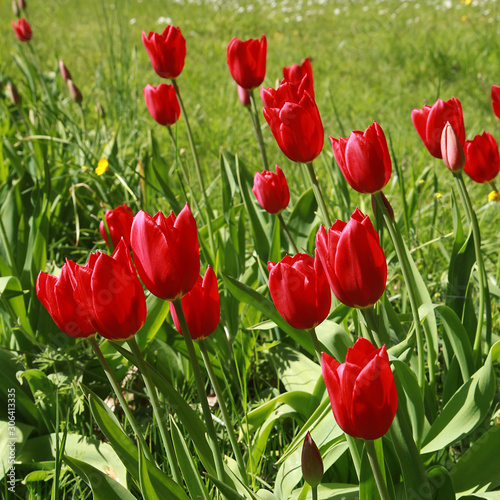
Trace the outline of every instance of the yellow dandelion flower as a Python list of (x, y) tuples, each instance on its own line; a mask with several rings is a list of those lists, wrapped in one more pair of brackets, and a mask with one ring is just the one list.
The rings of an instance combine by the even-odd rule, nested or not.
[(461, 19), (462, 21), (466, 21), (467, 19), (467, 15), (462, 15)]
[(438, 200), (442, 198), (443, 195), (442, 194), (438, 192), (439, 193), (435, 193), (436, 200), (437, 198)]
[(419, 185), (423, 185), (425, 181), (422, 179), (421, 178), (418, 182)]
[(96, 166), (95, 172), (98, 176), (102, 175), (107, 171), (109, 170), (109, 164), (108, 159), (104, 157), (99, 160), (97, 167)]
[(489, 193), (488, 197), (488, 201), (490, 202), (494, 201), (496, 202), (500, 202), (500, 191), (496, 190), (498, 191), (493, 191)]

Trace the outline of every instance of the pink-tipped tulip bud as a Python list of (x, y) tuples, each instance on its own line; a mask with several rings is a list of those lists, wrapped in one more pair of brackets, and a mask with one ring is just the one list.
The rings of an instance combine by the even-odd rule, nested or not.
[(239, 85), (237, 85), (238, 95), (240, 101), (242, 105), (246, 107), (250, 107), (251, 104), (250, 95), (248, 91)]
[(74, 82), (70, 79), (66, 81), (68, 86), (69, 92), (71, 97), (74, 102), (79, 104), (82, 102), (83, 98), (81, 92)]
[(312, 487), (318, 486), (321, 482), (323, 476), (324, 470), (323, 462), (320, 453), (316, 444), (311, 436), (310, 432), (308, 431), (304, 440), (302, 451), (301, 460), (302, 472), (304, 480)]
[(464, 151), (451, 124), (448, 121), (443, 129), (441, 137), (441, 150), (443, 162), (447, 168), (453, 172), (457, 172), (463, 169), (465, 162), (465, 158)]
[(25, 42), (31, 40), (32, 36), (32, 31), (30, 26), (26, 19), (22, 18), (17, 21), (12, 21), (12, 25), (14, 32), (16, 36), (20, 41)]
[(22, 99), (18, 92), (16, 88), (12, 83), (8, 82), (6, 85), (6, 92), (8, 97), (12, 103), (12, 104), (16, 106), (20, 106), (22, 101)]
[(16, 0), (12, 0), (11, 7), (12, 5), (12, 10), (15, 16), (18, 18), (20, 17), (20, 10), (18, 4)]
[(24, 10), (26, 10), (27, 6), (27, 4), (25, 0), (18, 0), (18, 5), (19, 9)]
[(65, 65), (62, 59), (59, 59), (59, 67), (61, 75), (65, 81), (72, 80), (72, 77), (70, 72)]

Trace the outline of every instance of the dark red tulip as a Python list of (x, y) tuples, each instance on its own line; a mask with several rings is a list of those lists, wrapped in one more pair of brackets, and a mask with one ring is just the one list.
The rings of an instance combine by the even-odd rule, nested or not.
[(69, 91), (71, 97), (74, 102), (78, 103), (78, 104), (82, 102), (83, 98), (81, 91), (71, 79), (67, 79), (67, 84)]
[(279, 85), (278, 89), (266, 88), (261, 90), (261, 98), (264, 104), (263, 113), (282, 152), (292, 161), (306, 163), (312, 162), (321, 152), (324, 142), (324, 131), (317, 105), (309, 93), (299, 86), (285, 82)]
[(353, 347), (348, 349), (344, 363), (340, 363), (326, 353), (322, 353), (321, 365), (323, 378), (327, 388), (335, 420), (341, 429), (350, 436), (367, 440), (373, 440), (382, 437), (388, 430), (396, 414), (398, 402), (398, 396), (385, 345), (377, 350), (367, 339), (358, 338)]
[(290, 195), (288, 185), (285, 177), (281, 169), (276, 164), (276, 173), (266, 170), (262, 172), (257, 172), (254, 177), (254, 181), (252, 190), (259, 204), (263, 209), (272, 214), (279, 214), (287, 207), (290, 199)]
[(491, 87), (491, 91), (492, 107), (495, 115), (500, 119), (500, 86), (496, 85), (492, 85)]
[(267, 43), (265, 35), (262, 35), (261, 39), (251, 39), (242, 41), (235, 37), (229, 43), (227, 49), (227, 63), (231, 75), (238, 85), (247, 90), (252, 90), (261, 85), (265, 77), (266, 71)]
[(313, 79), (313, 74), (311, 62), (309, 58), (306, 58), (301, 65), (297, 64), (294, 64), (288, 67), (284, 67), (283, 70), (284, 81), (297, 85), (300, 85), (307, 74), (307, 79), (303, 85), (303, 89), (308, 92), (313, 99), (315, 98)]
[(31, 28), (29, 24), (25, 18), (22, 18), (17, 21), (12, 21), (12, 25), (14, 32), (16, 36), (20, 41), (25, 42), (31, 40), (32, 36), (32, 32)]
[(6, 85), (6, 92), (8, 97), (12, 104), (16, 106), (20, 106), (22, 102), (22, 99), (15, 86), (15, 85), (10, 82), (9, 81)]
[[(192, 339), (206, 338), (215, 331), (219, 323), (220, 317), (220, 304), (217, 279), (212, 267), (208, 266), (204, 277), (199, 276), (195, 285), (181, 300), (183, 310), (187, 323), (190, 335)], [(179, 333), (183, 334), (173, 303), (169, 302), (170, 310), (175, 326)]]
[(361, 211), (357, 208), (347, 223), (337, 219), (328, 231), (321, 225), (316, 236), (316, 253), (323, 267), (332, 291), (339, 301), (351, 307), (362, 308), (368, 307), (376, 303), (382, 295), (386, 286), (387, 274), (387, 266), (384, 252), (379, 243), (379, 237), (368, 216), (363, 215)]
[[(129, 205), (123, 204), (114, 209), (106, 211), (104, 216), (113, 247), (116, 248), (122, 237), (130, 250), (130, 235), (132, 223), (134, 218), (134, 215)], [(101, 221), (99, 227), (100, 233), (109, 248), (110, 245), (108, 240), (104, 221)]]
[(148, 110), (153, 119), (163, 126), (170, 126), (176, 123), (180, 116), (181, 112), (179, 103), (176, 95), (174, 86), (163, 83), (161, 83), (156, 87), (148, 84), (143, 90), (144, 96)]
[(38, 298), (47, 310), (60, 330), (72, 337), (79, 338), (86, 338), (96, 333), (96, 330), (91, 321), (91, 316), (88, 310), (80, 306), (73, 296), (74, 289), (70, 278), (68, 265), (64, 263), (59, 277), (40, 272), (37, 278), (36, 285), (36, 293)]
[(461, 171), (464, 167), (465, 159), (464, 151), (462, 146), (459, 142), (457, 137), (451, 125), (447, 122), (442, 132), (441, 145), (442, 156), (443, 162), (447, 168), (453, 172)]
[(466, 141), (465, 146), (465, 165), (464, 170), (469, 177), (476, 182), (481, 183), (488, 183), (494, 181), (500, 170), (500, 159), (498, 146), (496, 141), (490, 133), (485, 132), (481, 135), (474, 136), (474, 140)]
[(160, 77), (165, 78), (174, 79), (178, 77), (183, 70), (186, 54), (186, 43), (180, 29), (169, 24), (165, 29), (162, 34), (151, 32), (147, 35), (142, 31), (142, 40), (150, 59), (153, 68)]
[(147, 312), (144, 292), (131, 259), (130, 253), (123, 239), (116, 248), (112, 256), (98, 252), (91, 254), (87, 263), (84, 267), (78, 265), (71, 261), (67, 261), (74, 290), (74, 297), (81, 307), (90, 312), (91, 316), (91, 321), (96, 331), (104, 337), (113, 340), (126, 340), (132, 337), (144, 324)]
[(392, 169), (392, 165), (386, 139), (383, 131), (378, 123), (374, 123), (364, 131), (353, 131), (347, 139), (343, 137), (337, 139), (330, 137), (334, 155), (339, 167), (350, 186), (358, 192), (371, 194), (381, 191), (390, 179)]
[(304, 440), (301, 457), (301, 467), (304, 480), (312, 487), (317, 487), (321, 482), (324, 471), (323, 463), (320, 452), (309, 431), (308, 431)]
[(294, 257), (287, 255), (278, 263), (268, 262), (269, 276), (269, 288), (272, 299), (279, 313), (292, 327), (302, 330), (307, 330), (315, 327), (324, 321), (330, 311), (331, 301), (331, 294), (326, 277), (320, 262), (306, 253), (298, 253)]
[(172, 212), (169, 217), (165, 217), (161, 211), (153, 217), (141, 210), (134, 218), (131, 231), (131, 244), (134, 256), (134, 260), (140, 277), (147, 289), (156, 296), (166, 300), (173, 300), (182, 297), (190, 291), (196, 283), (200, 272), (200, 260), (196, 222), (187, 204), (176, 217)]
[(463, 146), (465, 142), (465, 132), (462, 109), (460, 101), (454, 97), (446, 101), (439, 99), (432, 106), (424, 105), (423, 109), (413, 109), (411, 115), (413, 124), (424, 144), (432, 156), (442, 159), (441, 146), (441, 140), (442, 132), (447, 122), (449, 122), (458, 138), (459, 142)]
[(61, 75), (65, 81), (72, 80), (72, 77), (70, 72), (65, 65), (62, 59), (59, 59), (59, 67)]

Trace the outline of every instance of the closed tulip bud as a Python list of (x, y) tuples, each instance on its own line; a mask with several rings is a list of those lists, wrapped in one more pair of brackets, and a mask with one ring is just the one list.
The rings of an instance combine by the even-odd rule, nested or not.
[(158, 75), (163, 78), (176, 79), (180, 74), (184, 66), (186, 54), (186, 42), (179, 28), (169, 25), (165, 29), (162, 34), (151, 32), (147, 35), (142, 31), (142, 40), (145, 48), (149, 56), (153, 68)]
[(284, 81), (276, 90), (271, 88), (261, 90), (261, 98), (264, 104), (263, 113), (270, 127), (274, 137), (283, 153), (292, 161), (304, 163), (312, 162), (321, 152), (324, 142), (324, 131), (317, 105), (309, 93), (299, 86)]
[(22, 101), (22, 99), (17, 90), (17, 89), (12, 83), (8, 82), (6, 85), (6, 92), (8, 97), (12, 104), (16, 106), (20, 106)]
[(20, 9), (25, 10), (26, 10), (27, 6), (27, 4), (26, 0), (18, 0), (18, 5)]
[(432, 106), (424, 105), (423, 109), (413, 109), (411, 117), (414, 127), (431, 155), (440, 159), (442, 158), (441, 143), (442, 132), (447, 122), (449, 122), (456, 134), (459, 142), (462, 146), (465, 142), (465, 131), (461, 104), (459, 100), (454, 97), (446, 101), (439, 99)]
[(252, 190), (260, 206), (269, 213), (274, 214), (279, 214), (287, 207), (290, 199), (290, 195), (288, 185), (285, 177), (281, 169), (276, 164), (276, 173), (266, 170), (262, 172), (257, 172), (254, 177), (254, 181)]
[(448, 121), (443, 130), (441, 140), (441, 147), (443, 162), (447, 168), (453, 172), (461, 171), (464, 167), (465, 159), (464, 151), (452, 127)]
[(315, 327), (324, 321), (330, 310), (331, 302), (331, 294), (325, 274), (319, 260), (304, 253), (298, 253), (294, 257), (287, 255), (278, 263), (268, 262), (269, 276), (269, 288), (272, 299), (280, 315), (293, 327), (300, 330), (308, 330)]
[(80, 338), (86, 338), (96, 333), (96, 330), (91, 321), (91, 316), (88, 310), (80, 306), (74, 297), (74, 289), (70, 278), (68, 265), (64, 263), (59, 278), (42, 272), (39, 273), (36, 283), (36, 293), (38, 298), (49, 313), (59, 329), (71, 337)]
[[(395, 220), (394, 215), (394, 211), (389, 201), (382, 191), (381, 190), (380, 195), (383, 203), (386, 209), (390, 219), (393, 221)], [(376, 213), (377, 215), (377, 207), (376, 202), (375, 195), (371, 196), (372, 209), (375, 215)]]
[(59, 62), (58, 62), (61, 75), (65, 81), (72, 80), (72, 78), (71, 74), (65, 65), (62, 59), (59, 59)]
[(180, 116), (181, 112), (179, 103), (176, 95), (174, 86), (161, 83), (156, 87), (148, 84), (143, 90), (144, 96), (148, 110), (153, 119), (163, 126), (170, 126), (176, 123)]
[(147, 313), (146, 302), (144, 292), (131, 259), (130, 253), (123, 239), (116, 248), (112, 256), (98, 252), (91, 254), (87, 263), (84, 267), (78, 265), (71, 261), (67, 261), (71, 276), (75, 299), (81, 307), (90, 312), (92, 323), (96, 331), (104, 337), (113, 340), (126, 340), (134, 336), (144, 324)]
[(31, 28), (29, 24), (25, 18), (22, 18), (17, 21), (12, 21), (12, 25), (14, 32), (16, 36), (20, 41), (25, 42), (29, 41), (32, 37), (32, 32)]
[[(132, 223), (133, 223), (134, 215), (130, 207), (126, 204), (122, 204), (114, 209), (106, 211), (104, 216), (113, 247), (115, 248), (123, 237), (126, 245), (130, 250), (130, 235)], [(104, 221), (101, 221), (99, 227), (100, 233), (109, 248), (110, 247)]]
[(492, 85), (491, 88), (491, 92), (492, 106), (494, 114), (500, 119), (500, 86), (496, 85)]
[(11, 4), (12, 10), (14, 14), (16, 17), (20, 17), (20, 11), (19, 6), (17, 0), (12, 0)]
[(71, 97), (74, 102), (79, 104), (83, 101), (83, 97), (81, 92), (74, 82), (70, 79), (66, 81), (68, 86), (69, 92)]
[(308, 77), (305, 83), (304, 90), (308, 92), (313, 99), (315, 98), (314, 88), (313, 81), (313, 74), (311, 62), (309, 58), (306, 58), (301, 65), (297, 64), (294, 64), (288, 67), (284, 67), (283, 70), (284, 81), (297, 85), (300, 85), (302, 81), (307, 74)]
[(474, 181), (480, 183), (488, 183), (494, 181), (500, 170), (500, 159), (498, 146), (496, 141), (490, 133), (485, 132), (481, 135), (474, 136), (474, 139), (465, 143), (465, 163), (464, 172)]
[[(212, 267), (208, 266), (204, 277), (199, 276), (195, 285), (181, 300), (182, 307), (187, 323), (191, 338), (196, 340), (201, 338), (205, 338), (214, 332), (219, 323), (220, 317), (220, 304), (217, 279)], [(170, 302), (169, 307), (175, 326), (179, 333), (183, 334), (173, 303)]]
[(232, 39), (227, 48), (227, 63), (231, 75), (238, 85), (247, 90), (252, 90), (261, 85), (265, 77), (266, 71), (267, 45), (267, 40), (264, 34), (260, 39), (250, 39), (245, 41), (241, 41), (236, 37)]
[(105, 110), (104, 109), (101, 103), (98, 101), (95, 106), (96, 112), (100, 117), (104, 119), (106, 116)]
[(379, 237), (368, 216), (363, 215), (357, 208), (347, 223), (337, 219), (328, 231), (321, 225), (316, 236), (316, 253), (323, 267), (332, 291), (339, 301), (351, 307), (366, 308), (376, 303), (382, 295), (385, 289), (387, 277), (387, 266), (384, 252), (379, 243)]
[(315, 487), (320, 484), (323, 476), (324, 470), (323, 462), (318, 448), (309, 431), (308, 431), (304, 440), (301, 457), (301, 463), (303, 478), (311, 487)]
[(368, 440), (374, 440), (383, 436), (388, 430), (395, 416), (398, 403), (398, 396), (385, 345), (377, 349), (367, 339), (358, 338), (353, 347), (348, 349), (344, 363), (340, 363), (326, 353), (322, 353), (321, 360), (322, 375), (326, 385), (335, 419), (340, 428), (347, 434), (353, 437)]
[(250, 107), (251, 104), (250, 95), (248, 91), (239, 85), (237, 85), (238, 96), (240, 101), (242, 105), (246, 107)]
[(134, 260), (140, 277), (147, 289), (156, 296), (165, 300), (172, 300), (183, 297), (193, 288), (197, 281), (200, 270), (200, 260), (196, 222), (187, 204), (176, 217), (172, 212), (169, 217), (165, 217), (161, 211), (153, 217), (141, 210), (134, 218), (131, 231), (131, 244), (134, 256)]
[(330, 137), (335, 158), (345, 178), (351, 187), (361, 193), (368, 193), (372, 194), (381, 191), (390, 179), (392, 169), (392, 165), (384, 132), (378, 123), (374, 123), (363, 132), (353, 130), (348, 139), (341, 137), (337, 139)]

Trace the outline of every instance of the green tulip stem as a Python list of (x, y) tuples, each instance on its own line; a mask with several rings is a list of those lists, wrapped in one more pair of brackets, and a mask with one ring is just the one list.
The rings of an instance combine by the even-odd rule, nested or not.
[(358, 480), (360, 479), (361, 459), (355, 438), (345, 433), (346, 442), (347, 442), (356, 473)]
[(264, 170), (269, 170), (269, 166), (266, 151), (261, 128), (260, 126), (259, 113), (257, 109), (255, 98), (253, 89), (249, 91), (251, 105), (251, 109), (252, 121), (256, 135), (261, 157), (262, 162)]
[(322, 349), (321, 351), (321, 346), (318, 339), (315, 328), (314, 327), (309, 330), (309, 331), (311, 339), (313, 343), (320, 366), (321, 366), (321, 355)]
[(278, 216), (279, 221), (281, 225), (281, 226), (285, 232), (295, 254), (299, 253), (299, 251), (291, 234), (286, 223), (285, 222), (282, 216), (282, 213), (279, 213)]
[[(413, 317), (413, 322), (416, 335), (418, 356), (418, 381), (422, 394), (424, 393), (426, 380), (425, 375), (425, 362), (424, 335), (418, 311), (418, 303), (416, 290), (416, 286), (404, 248), (404, 243), (400, 233), (395, 226), (390, 216), (379, 192), (374, 195), (377, 204), (383, 216), (384, 221), (392, 240), (401, 268), (404, 280), (408, 288), (408, 294)], [(433, 371), (434, 361), (429, 359), (429, 364), (431, 377), (433, 380)]]
[(318, 498), (318, 486), (314, 486), (311, 488), (312, 492), (312, 500), (317, 500)]
[(491, 187), (494, 192), (498, 192), (498, 190), (496, 184), (494, 180), (490, 181), (489, 183)]
[(487, 316), (486, 341), (486, 351), (489, 351), (491, 343), (491, 314), (489, 300), (486, 299), (489, 295), (488, 284), (481, 249), (481, 237), (478, 222), (473, 208), (463, 179), (462, 171), (453, 172), (454, 177), (469, 224), (472, 230), (475, 253), (478, 270), (479, 292), (479, 304), (477, 318), (477, 325), (473, 348), (473, 354), (476, 365), (480, 365), (482, 332), (483, 328), (485, 311)]
[(134, 336), (127, 342), (134, 356), (138, 368), (142, 375), (153, 409), (154, 415), (159, 427), (160, 433), (167, 457), (172, 473), (174, 479), (177, 484), (182, 485), (182, 481), (171, 437), (166, 425), (167, 418), (164, 417), (165, 412), (161, 409), (156, 390), (147, 366)]
[(189, 333), (189, 330), (180, 299), (176, 299), (171, 302), (174, 306), (183, 335), (187, 349), (197, 388), (202, 409), (204, 416), (211, 447), (215, 462), (217, 476), (220, 481), (225, 481), (225, 474), (221, 451), (220, 450), (211, 412), (208, 403), (205, 390), (205, 386), (203, 380), (197, 355), (195, 350), (193, 341)]
[(387, 487), (377, 456), (375, 448), (374, 442), (370, 440), (366, 440), (365, 443), (368, 457), (374, 476), (381, 499), (382, 500), (391, 500)]
[(109, 365), (106, 360), (94, 335), (89, 337), (89, 341), (107, 377), (118, 400), (132, 428), (144, 451), (146, 458), (153, 463), (155, 463), (149, 447), (146, 442), (140, 429), (128, 405), (123, 396), (120, 385), (118, 383)]
[(306, 164), (308, 172), (313, 189), (314, 194), (317, 202), (320, 209), (321, 215), (322, 220), (325, 225), (327, 230), (331, 225), (331, 220), (322, 194), (321, 189), (316, 176), (312, 161)]
[(208, 353), (204, 339), (200, 338), (198, 343), (203, 360), (213, 386), (222, 415), (238, 466), (241, 477), (244, 483), (248, 485), (248, 480), (245, 466), (232, 423), (231, 418), (226, 406), (224, 396), (221, 389)]

